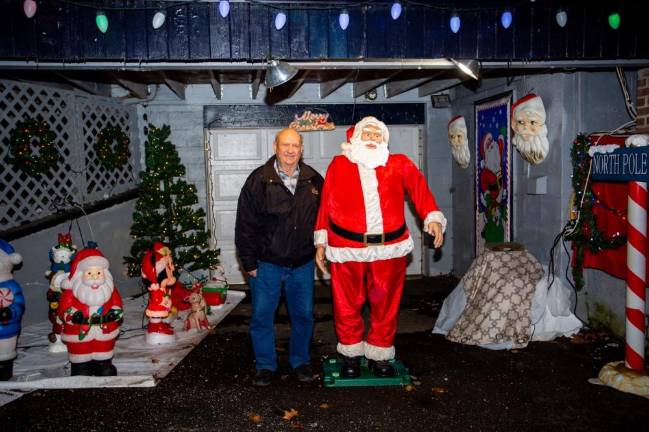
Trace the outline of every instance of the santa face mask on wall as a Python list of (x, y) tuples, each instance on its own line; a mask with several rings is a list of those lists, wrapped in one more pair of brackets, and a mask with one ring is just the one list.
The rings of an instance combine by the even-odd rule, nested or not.
[(468, 146), (467, 129), (465, 120), (463, 116), (456, 116), (448, 123), (448, 137), (451, 148), (452, 155), (456, 162), (463, 168), (467, 168), (470, 160), (470, 152)]
[(525, 160), (533, 164), (537, 164), (543, 161), (547, 155), (549, 150), (549, 142), (547, 137), (546, 114), (544, 106), (540, 97), (531, 93), (515, 102), (512, 107), (512, 128), (515, 134), (512, 139), (512, 142)]

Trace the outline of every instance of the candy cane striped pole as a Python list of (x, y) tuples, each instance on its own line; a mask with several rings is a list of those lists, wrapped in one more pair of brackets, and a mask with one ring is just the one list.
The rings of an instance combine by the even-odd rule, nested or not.
[(625, 364), (627, 368), (634, 370), (644, 370), (645, 334), (645, 312), (646, 263), (647, 225), (647, 183), (633, 181), (628, 183), (627, 250), (626, 306), (626, 343)]

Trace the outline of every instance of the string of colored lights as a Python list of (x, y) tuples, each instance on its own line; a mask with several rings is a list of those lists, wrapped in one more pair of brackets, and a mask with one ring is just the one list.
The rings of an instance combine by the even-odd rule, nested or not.
[[(102, 34), (107, 32), (109, 23), (106, 11), (125, 11), (152, 10), (156, 11), (152, 19), (152, 27), (159, 30), (166, 22), (166, 9), (182, 6), (192, 3), (213, 3), (218, 4), (218, 12), (223, 19), (227, 18), (230, 12), (230, 1), (226, 0), (215, 1), (193, 0), (182, 1), (168, 0), (169, 4), (164, 6), (160, 6), (161, 1), (151, 1), (155, 6), (116, 7), (89, 3), (82, 3), (72, 0), (55, 0), (61, 3), (82, 7), (96, 9), (96, 26)], [(340, 10), (338, 19), (339, 27), (344, 31), (350, 26), (349, 10), (353, 8), (361, 8), (374, 4), (385, 4), (385, 2), (340, 2), (336, 3), (328, 2), (315, 2), (306, 4), (301, 2), (283, 1), (276, 2), (257, 0), (240, 1), (236, 3), (248, 3), (267, 7), (278, 11), (274, 17), (274, 27), (279, 31), (284, 28), (288, 20), (286, 11), (293, 10)], [(390, 15), (394, 21), (398, 20), (402, 14), (404, 6), (410, 5), (453, 12), (449, 20), (449, 29), (456, 34), (461, 30), (461, 12), (474, 13), (480, 11), (499, 10), (503, 8), (492, 7), (456, 8), (441, 4), (415, 2), (417, 1), (393, 1), (390, 10)], [(514, 15), (510, 9), (504, 9), (501, 14), (500, 21), (503, 29), (509, 29), (514, 22)], [(35, 0), (23, 0), (23, 10), (27, 18), (33, 18), (37, 12), (37, 4)], [(563, 29), (568, 24), (568, 12), (562, 8), (558, 8), (555, 15), (556, 24)], [(621, 14), (614, 10), (608, 16), (608, 24), (611, 29), (616, 30), (621, 26)], [(526, 3), (522, 0), (519, 4)], [(514, 5), (510, 8), (514, 8), (518, 5)]]

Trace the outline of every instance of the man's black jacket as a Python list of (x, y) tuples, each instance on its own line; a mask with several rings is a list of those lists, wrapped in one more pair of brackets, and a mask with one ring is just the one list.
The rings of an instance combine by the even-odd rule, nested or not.
[(320, 200), (320, 194), (324, 180), (317, 171), (300, 161), (300, 172), (294, 196), (283, 183), (275, 169), (275, 155), (262, 166), (254, 170), (247, 179), (242, 189), (238, 202), (235, 232), (235, 242), (243, 268), (247, 272), (256, 269), (258, 260), (288, 267), (299, 267), (314, 258), (315, 251), (313, 234)]

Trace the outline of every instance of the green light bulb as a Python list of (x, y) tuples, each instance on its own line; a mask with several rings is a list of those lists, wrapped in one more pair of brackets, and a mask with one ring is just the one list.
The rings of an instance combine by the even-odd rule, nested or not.
[(609, 15), (608, 20), (609, 25), (612, 29), (617, 30), (619, 27), (621, 22), (621, 18), (619, 14), (619, 13), (616, 12)]
[(96, 24), (100, 32), (105, 33), (107, 33), (106, 32), (108, 28), (108, 19), (105, 13), (106, 12), (99, 10), (101, 11), (97, 11), (96, 18)]

